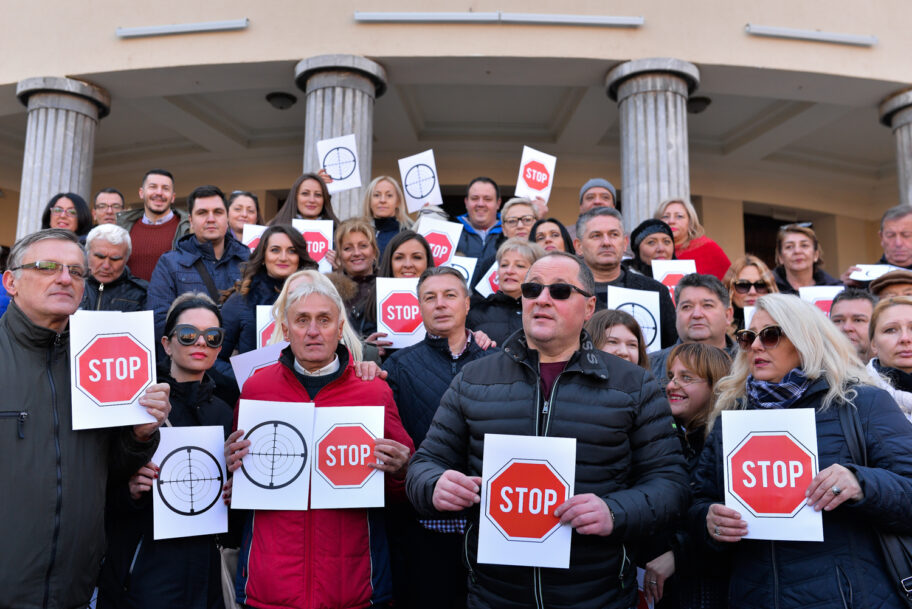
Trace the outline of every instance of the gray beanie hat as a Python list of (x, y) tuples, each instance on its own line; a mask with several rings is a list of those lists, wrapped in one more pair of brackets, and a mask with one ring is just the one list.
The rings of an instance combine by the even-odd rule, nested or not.
[(583, 198), (586, 192), (593, 187), (600, 187), (605, 188), (610, 191), (616, 204), (617, 201), (617, 195), (615, 186), (607, 180), (602, 178), (592, 178), (585, 183), (580, 190), (579, 199), (580, 204), (582, 204)]

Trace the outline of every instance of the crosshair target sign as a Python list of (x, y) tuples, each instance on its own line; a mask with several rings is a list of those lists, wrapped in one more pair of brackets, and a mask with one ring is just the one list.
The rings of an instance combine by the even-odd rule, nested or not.
[(625, 311), (635, 318), (643, 333), (646, 346), (651, 346), (657, 337), (658, 325), (651, 311), (639, 303), (627, 302), (616, 307), (617, 310)]
[(357, 163), (355, 155), (349, 148), (343, 147), (336, 147), (328, 151), (324, 157), (322, 163), (323, 167), (334, 181), (338, 181), (346, 179), (352, 175), (357, 167)]
[(277, 489), (287, 486), (296, 480), (303, 471), (307, 461), (307, 446), (303, 436), (297, 429), (286, 423), (278, 421), (267, 421), (255, 426), (246, 434), (245, 439), (250, 440), (251, 444), (248, 454), (242, 461), (242, 470), (248, 479), (257, 486), (266, 489)]
[(205, 449), (194, 446), (185, 446), (174, 450), (165, 457), (161, 464), (157, 484), (159, 496), (167, 507), (176, 513), (189, 516), (204, 513), (214, 505), (221, 495), (224, 479), (222, 469), (216, 458)]
[(404, 186), (408, 195), (414, 199), (423, 199), (431, 194), (436, 184), (436, 176), (434, 171), (428, 164), (416, 164), (407, 171), (404, 181)]

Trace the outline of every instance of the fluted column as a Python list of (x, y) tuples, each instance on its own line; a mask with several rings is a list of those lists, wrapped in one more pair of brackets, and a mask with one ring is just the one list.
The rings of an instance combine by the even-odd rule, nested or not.
[(899, 191), (899, 204), (912, 205), (912, 90), (903, 90), (886, 99), (880, 106), (880, 119), (883, 124), (891, 128), (896, 142), (897, 176)]
[(40, 228), (40, 219), (44, 208), (51, 197), (60, 192), (74, 192), (89, 200), (96, 128), (99, 120), (108, 114), (110, 106), (110, 96), (104, 89), (81, 81), (58, 77), (38, 77), (20, 81), (17, 86), (17, 97), (28, 109), (28, 113), (17, 230), (17, 239)]
[[(304, 172), (316, 172), (321, 165), (316, 148), (316, 141), (355, 133), (362, 185), (366, 186), (371, 179), (374, 101), (386, 90), (386, 73), (382, 66), (363, 57), (348, 55), (322, 55), (303, 60), (297, 64), (295, 72), (297, 86), (305, 92), (306, 106), (306, 118), (304, 152)], [(332, 195), (333, 210), (340, 219), (361, 215), (361, 189), (353, 189)]]
[(610, 98), (618, 103), (620, 127), (622, 194), (625, 227), (628, 232), (645, 219), (650, 218), (659, 204), (667, 198), (690, 198), (687, 118), (686, 103), (689, 95), (699, 84), (699, 71), (693, 64), (672, 58), (648, 58), (626, 62), (613, 68), (606, 77), (607, 92)]

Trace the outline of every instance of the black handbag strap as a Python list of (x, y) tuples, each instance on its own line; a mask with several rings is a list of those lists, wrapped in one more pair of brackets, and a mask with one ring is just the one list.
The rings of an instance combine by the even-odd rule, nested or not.
[(860, 419), (855, 406), (852, 402), (837, 405), (840, 422), (845, 437), (847, 442), (850, 454), (854, 462), (859, 465), (867, 466), (867, 456), (866, 445)]
[(220, 294), (202, 259), (203, 258), (197, 258), (193, 265), (201, 277), (212, 300), (218, 305), (221, 298)]

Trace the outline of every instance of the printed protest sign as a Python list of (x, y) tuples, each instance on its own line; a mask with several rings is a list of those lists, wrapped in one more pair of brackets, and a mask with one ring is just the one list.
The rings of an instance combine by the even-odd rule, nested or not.
[(426, 216), (423, 216), (414, 230), (424, 237), (430, 246), (435, 266), (443, 266), (448, 264), (455, 254), (463, 229), (463, 224), (456, 222), (449, 222)]
[(852, 272), (849, 276), (849, 278), (856, 281), (867, 282), (871, 281), (889, 272), (896, 270), (905, 270), (900, 267), (887, 264), (856, 264), (857, 270)]
[(332, 268), (325, 256), (333, 248), (333, 222), (329, 220), (315, 220), (293, 219), (292, 224), (294, 228), (300, 232), (305, 239), (310, 257), (318, 263), (318, 270), (322, 273), (332, 272)]
[(272, 316), (272, 305), (257, 305), (255, 316), (257, 343), (257, 348), (265, 347), (269, 342), (275, 331), (281, 332), (280, 325), (276, 323)]
[(251, 224), (245, 224), (243, 228), (242, 237), (242, 244), (247, 246), (252, 252), (258, 246), (262, 235), (268, 227), (267, 226)]
[(247, 379), (260, 370), (276, 363), (281, 355), (281, 351), (289, 344), (287, 341), (281, 341), (275, 344), (270, 345), (251, 351), (232, 356), (229, 360), (231, 364), (239, 389), (243, 389), (243, 386)]
[(658, 292), (638, 290), (612, 286), (607, 287), (607, 308), (625, 311), (634, 317), (642, 329), (647, 352), (653, 352), (661, 349), (661, 319)]
[(477, 258), (454, 255), (444, 266), (449, 266), (457, 269), (464, 277), (467, 285), (469, 285), (473, 276), (478, 260)]
[(494, 262), (476, 286), (475, 289), (481, 296), (485, 298), (499, 291), (499, 277), (497, 272), (498, 266), (496, 262)]
[(428, 150), (421, 153), (402, 159), (398, 161), (408, 213), (415, 212), (427, 204), (434, 205), (439, 205), (443, 204), (433, 150)]
[(388, 335), (384, 340), (392, 342), (392, 348), (401, 348), (420, 342), (425, 337), (425, 331), (416, 292), (418, 278), (383, 278), (377, 277), (376, 282), (378, 331)]
[(799, 295), (801, 299), (810, 302), (823, 311), (826, 316), (829, 317), (832, 302), (836, 295), (845, 289), (843, 285), (837, 286), (817, 286), (803, 287), (799, 288)]
[(322, 167), (332, 180), (326, 185), (330, 194), (361, 187), (361, 180), (356, 140), (354, 133), (338, 137), (317, 141), (317, 154)]
[(553, 185), (556, 157), (524, 145), (520, 164), (519, 173), (516, 183), (515, 196), (533, 198), (539, 197), (548, 201)]
[(667, 287), (673, 302), (675, 301), (675, 288), (682, 278), (688, 274), (696, 273), (695, 260), (653, 260), (651, 266), (653, 273), (653, 278)]

